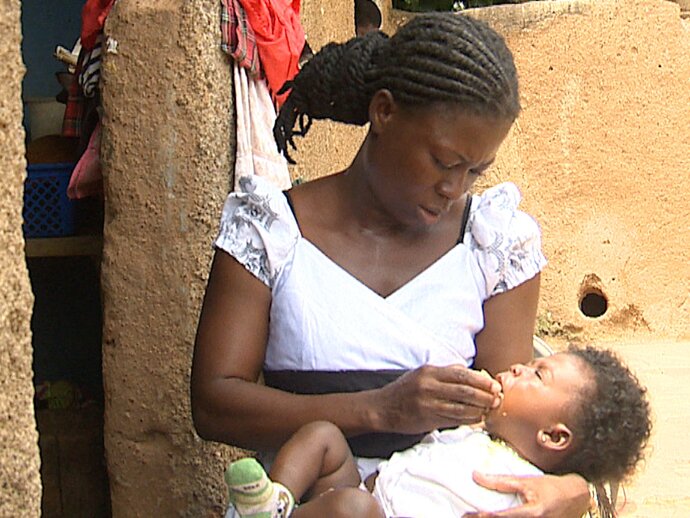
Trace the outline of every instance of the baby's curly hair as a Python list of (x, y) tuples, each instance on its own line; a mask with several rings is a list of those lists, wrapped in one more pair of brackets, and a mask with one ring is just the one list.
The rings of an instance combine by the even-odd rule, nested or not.
[(558, 473), (578, 473), (591, 482), (597, 484), (610, 481), (620, 481), (632, 474), (636, 465), (642, 458), (651, 430), (650, 408), (645, 389), (634, 375), (613, 352), (588, 346), (580, 347), (570, 346), (568, 353), (582, 360), (590, 369), (593, 383), (578, 397), (576, 415), (580, 415), (574, 424), (573, 433), (577, 440), (575, 451), (554, 471)]

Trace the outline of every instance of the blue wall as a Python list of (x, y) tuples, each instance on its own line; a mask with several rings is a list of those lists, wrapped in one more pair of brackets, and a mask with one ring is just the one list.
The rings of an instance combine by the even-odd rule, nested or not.
[(27, 70), (23, 83), (23, 97), (53, 97), (62, 90), (55, 77), (55, 72), (65, 70), (65, 66), (54, 58), (53, 54), (56, 46), (60, 45), (71, 50), (80, 34), (81, 26), (81, 10), (85, 0), (22, 0), (21, 4), (22, 12), (22, 30), (23, 34), (22, 49), (23, 58)]

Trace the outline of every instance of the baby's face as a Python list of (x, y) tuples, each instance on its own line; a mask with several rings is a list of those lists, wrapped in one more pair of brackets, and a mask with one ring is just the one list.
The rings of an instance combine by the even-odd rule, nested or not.
[(500, 405), (489, 412), (486, 418), (486, 428), (489, 433), (510, 443), (523, 454), (521, 447), (531, 447), (537, 439), (537, 432), (554, 424), (571, 422), (572, 405), (589, 379), (585, 364), (578, 358), (570, 354), (563, 353), (537, 359), (525, 365), (521, 364), (514, 365), (507, 371), (498, 374), (496, 378), (502, 386), (503, 397)]

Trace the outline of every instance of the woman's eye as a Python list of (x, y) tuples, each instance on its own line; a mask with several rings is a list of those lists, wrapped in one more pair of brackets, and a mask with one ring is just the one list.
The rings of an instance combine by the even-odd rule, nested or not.
[(470, 174), (477, 176), (482, 176), (486, 170), (486, 169), (487, 168), (484, 167), (480, 168), (470, 169)]
[(437, 158), (434, 157), (434, 161), (439, 168), (445, 170), (449, 170), (456, 166), (454, 165), (447, 165)]

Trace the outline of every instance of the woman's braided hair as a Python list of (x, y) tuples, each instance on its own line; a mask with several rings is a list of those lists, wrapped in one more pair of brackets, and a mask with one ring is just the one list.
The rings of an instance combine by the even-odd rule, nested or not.
[(382, 32), (375, 31), (341, 44), (331, 43), (325, 46), (307, 63), (293, 80), (285, 84), (279, 93), (291, 92), (281, 109), (274, 127), (274, 133), (279, 150), (293, 163), (288, 153), (288, 144), (295, 148), (293, 136), (305, 136), (313, 119), (328, 119), (362, 126), (368, 122), (369, 103), (375, 92), (381, 89), (388, 89), (398, 103), (413, 106), (423, 106), (438, 103), (453, 103), (474, 114), (494, 116), (514, 120), (520, 111), (517, 75), (512, 55), (501, 36), (483, 22), (463, 15), (448, 13), (429, 13), (414, 17), (390, 38)]

